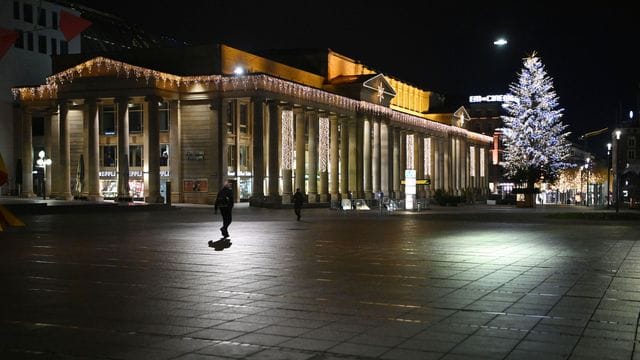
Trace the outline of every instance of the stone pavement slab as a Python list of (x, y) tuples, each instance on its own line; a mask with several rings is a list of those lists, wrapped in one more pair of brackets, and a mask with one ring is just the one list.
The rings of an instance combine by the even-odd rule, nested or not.
[(562, 216), (559, 209), (520, 209), (497, 207), (438, 208), (417, 213), (341, 213), (326, 209), (303, 209), (302, 221), (297, 221), (291, 209), (255, 209), (240, 205), (234, 211), (230, 232), (233, 246), (220, 252), (208, 247), (206, 241), (219, 238), (220, 217), (205, 205), (123, 211), (117, 207), (95, 211), (70, 210), (20, 214), (26, 228), (10, 228), (0, 234), (4, 249), (0, 252), (0, 359), (432, 359), (633, 358), (637, 353), (640, 306), (640, 231), (639, 222)]

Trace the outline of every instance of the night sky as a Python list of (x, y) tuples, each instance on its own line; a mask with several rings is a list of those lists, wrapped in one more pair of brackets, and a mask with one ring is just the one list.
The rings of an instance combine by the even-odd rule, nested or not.
[[(277, 1), (133, 1), (129, 0), (91, 1), (81, 1), (94, 8), (118, 15), (153, 33), (168, 35), (193, 44), (221, 42), (244, 50), (278, 48), (328, 48), (359, 61), (378, 71), (425, 89), (448, 95), (485, 95), (506, 93), (521, 67), (523, 57), (536, 50), (553, 81), (564, 113), (564, 120), (575, 138), (584, 133), (606, 127), (614, 128), (619, 114), (638, 109), (638, 86), (640, 80), (640, 26), (634, 18), (631, 2), (603, 2), (597, 6), (584, 4), (579, 9), (575, 3), (558, 1), (409, 1), (392, 0), (380, 6), (371, 1)], [(589, 147), (604, 147), (606, 136), (593, 139)], [(496, 47), (493, 43), (501, 35), (510, 42), (504, 48)]]

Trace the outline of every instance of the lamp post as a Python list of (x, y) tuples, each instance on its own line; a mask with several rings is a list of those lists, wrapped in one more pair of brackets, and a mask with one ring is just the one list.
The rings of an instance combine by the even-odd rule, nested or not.
[(590, 159), (591, 161), (590, 157), (587, 157), (585, 160), (586, 180), (586, 205), (588, 208), (589, 204), (589, 175)]
[(620, 191), (620, 168), (619, 170), (620, 158), (619, 160), (620, 155), (619, 146), (620, 146), (619, 142), (621, 134), (621, 130), (617, 130), (615, 131), (616, 139), (615, 147), (616, 155), (615, 173), (616, 179), (615, 178), (616, 185), (616, 190), (615, 188), (616, 193), (616, 197), (615, 201), (616, 205), (616, 213), (620, 212), (619, 211)]
[(43, 199), (46, 199), (46, 172), (47, 174), (46, 167), (52, 164), (52, 160), (48, 158), (46, 158), (45, 153), (42, 149), (38, 154), (39, 159), (37, 159), (36, 164), (37, 162), (37, 166), (43, 168)]
[(611, 178), (612, 158), (611, 151), (612, 145), (611, 143), (607, 143), (608, 168), (607, 175), (608, 175), (607, 180), (607, 209), (611, 208), (610, 207), (611, 201)]

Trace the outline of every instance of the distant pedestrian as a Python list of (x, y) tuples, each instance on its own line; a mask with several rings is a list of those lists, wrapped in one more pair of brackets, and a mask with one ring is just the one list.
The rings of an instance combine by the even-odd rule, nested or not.
[(299, 221), (301, 217), (301, 209), (303, 205), (304, 200), (304, 196), (301, 192), (299, 188), (297, 188), (296, 191), (293, 196), (294, 210), (297, 217), (298, 222)]
[(233, 193), (231, 187), (231, 183), (227, 180), (222, 187), (218, 193), (215, 203), (214, 208), (215, 213), (219, 208), (224, 222), (220, 230), (224, 238), (228, 238), (229, 236), (228, 228), (232, 221), (232, 210), (234, 203), (234, 198)]

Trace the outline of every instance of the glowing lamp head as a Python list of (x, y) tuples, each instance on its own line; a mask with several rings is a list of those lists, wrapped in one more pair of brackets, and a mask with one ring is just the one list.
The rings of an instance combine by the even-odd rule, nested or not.
[(615, 131), (616, 139), (619, 140), (621, 135), (621, 130), (617, 130)]
[(499, 38), (493, 42), (494, 45), (499, 46), (504, 46), (508, 43), (506, 39), (502, 38)]
[(607, 145), (607, 150), (610, 151), (612, 147), (612, 144), (611, 143), (607, 143), (606, 147)]

